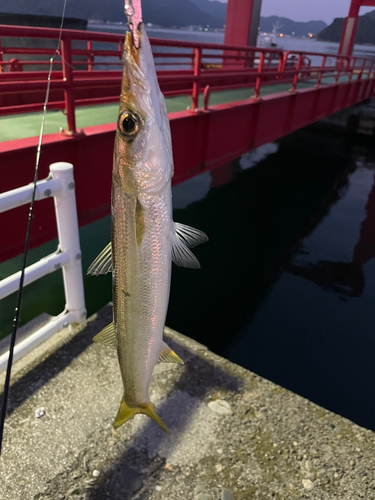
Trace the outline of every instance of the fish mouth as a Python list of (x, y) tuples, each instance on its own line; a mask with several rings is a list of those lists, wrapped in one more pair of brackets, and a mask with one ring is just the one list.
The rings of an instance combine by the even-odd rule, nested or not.
[(137, 48), (134, 43), (134, 40), (133, 35), (129, 30), (126, 34), (125, 43), (125, 50), (130, 54), (137, 65), (139, 68), (140, 64), (140, 54), (139, 56), (141, 45), (141, 23), (140, 23), (137, 29), (138, 41), (139, 47)]

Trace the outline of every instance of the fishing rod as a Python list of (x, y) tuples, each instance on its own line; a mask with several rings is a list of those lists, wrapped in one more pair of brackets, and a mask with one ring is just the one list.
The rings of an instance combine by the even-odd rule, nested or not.
[(47, 109), (49, 98), (51, 78), (54, 60), (57, 55), (61, 55), (60, 50), (67, 0), (64, 0), (63, 10), (61, 20), (59, 37), (56, 49), (50, 61), (45, 98), (44, 102), (42, 119), (40, 132), (36, 155), (32, 196), (28, 216), (28, 220), (21, 272), (19, 287), (13, 322), (13, 328), (10, 341), (9, 352), (9, 356), (7, 365), (6, 376), (4, 385), (2, 409), (0, 417), (0, 458), (1, 456), (5, 421), (9, 394), (11, 373), (16, 336), (20, 318), (20, 314), (23, 292), (23, 287), (30, 240), (36, 190), (38, 178), (40, 159), (41, 155)]

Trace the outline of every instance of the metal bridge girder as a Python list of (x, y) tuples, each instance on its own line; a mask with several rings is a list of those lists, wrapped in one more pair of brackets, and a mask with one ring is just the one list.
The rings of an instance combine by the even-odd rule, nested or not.
[[(284, 136), (298, 129), (371, 97), (374, 91), (374, 78), (368, 78), (363, 80), (349, 81), (337, 84), (265, 96), (258, 100), (252, 99), (211, 106), (206, 111), (200, 110), (194, 113), (188, 110), (169, 114), (171, 128), (175, 169), (173, 184), (178, 184), (201, 173), (212, 169), (236, 158), (248, 151)], [(84, 225), (110, 214), (110, 200), (113, 145), (116, 123), (87, 127), (83, 134), (67, 138), (60, 134), (52, 134), (45, 137), (40, 168), (40, 176), (48, 176), (48, 165), (58, 157), (75, 164), (75, 176), (79, 225)], [(35, 153), (38, 137), (0, 143), (0, 164), (6, 168), (7, 175), (3, 179), (2, 189), (9, 190), (19, 186), (19, 179), (27, 178), (30, 167), (35, 162)], [(25, 228), (21, 221), (26, 221), (27, 206), (15, 209), (16, 214), (11, 216), (7, 213), (0, 214), (0, 224), (4, 233), (13, 235), (11, 239), (5, 240), (0, 250), (0, 263), (22, 252), (24, 241)], [(47, 200), (35, 207), (35, 217), (38, 229), (32, 236), (31, 247), (36, 247), (57, 236), (55, 218), (45, 207), (53, 201)], [(20, 223), (15, 223), (15, 215)], [(88, 177), (87, 172), (88, 164), (90, 172)]]

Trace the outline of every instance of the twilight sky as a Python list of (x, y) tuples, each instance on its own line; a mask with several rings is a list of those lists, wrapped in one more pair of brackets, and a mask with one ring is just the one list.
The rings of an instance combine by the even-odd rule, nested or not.
[[(286, 17), (296, 21), (324, 20), (329, 25), (335, 17), (347, 17), (350, 4), (350, 0), (262, 0), (262, 6), (261, 15), (265, 17), (276, 15)], [(362, 7), (360, 15), (375, 9), (372, 7)], [(228, 0), (219, 0), (225, 2)]]

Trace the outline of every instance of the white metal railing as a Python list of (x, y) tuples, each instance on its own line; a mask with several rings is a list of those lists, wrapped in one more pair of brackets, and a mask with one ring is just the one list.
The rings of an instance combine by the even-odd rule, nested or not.
[[(41, 200), (53, 196), (54, 200), (59, 242), (58, 250), (25, 269), (24, 285), (28, 285), (43, 276), (62, 268), (66, 303), (65, 310), (57, 316), (52, 318), (48, 323), (15, 346), (13, 361), (16, 361), (59, 330), (73, 323), (82, 323), (86, 318), (81, 259), (75, 192), (75, 187), (72, 163), (59, 162), (50, 165), (50, 177), (37, 183), (35, 200)], [(4, 193), (0, 195), (0, 213), (31, 202), (33, 184), (26, 186)], [(18, 290), (21, 272), (18, 272), (0, 281), (0, 300)], [(9, 351), (0, 356), (0, 372), (6, 368)]]

